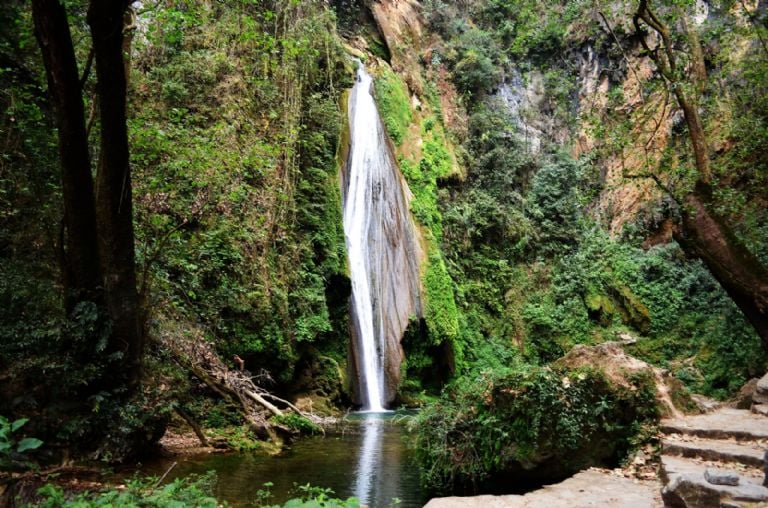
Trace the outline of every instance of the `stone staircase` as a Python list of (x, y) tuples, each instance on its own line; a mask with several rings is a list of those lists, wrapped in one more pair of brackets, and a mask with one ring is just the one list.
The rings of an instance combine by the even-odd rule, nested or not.
[(768, 405), (768, 374), (757, 385), (754, 395), (751, 410), (724, 408), (717, 408), (705, 414), (662, 420), (662, 448), (660, 476), (664, 485), (662, 496), (665, 506), (693, 508), (726, 507), (768, 507), (768, 482), (766, 478), (768, 454), (768, 417), (765, 410)]

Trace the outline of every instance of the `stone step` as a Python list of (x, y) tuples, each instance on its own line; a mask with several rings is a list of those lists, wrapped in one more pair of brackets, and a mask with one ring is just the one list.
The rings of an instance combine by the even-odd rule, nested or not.
[[(751, 504), (768, 502), (768, 488), (762, 485), (763, 478), (758, 470), (754, 470), (745, 472), (728, 469), (717, 468), (705, 462), (666, 455), (661, 455), (661, 477), (665, 485), (662, 491), (662, 497), (666, 506), (697, 508), (714, 508), (722, 506), (744, 506)], [(720, 485), (708, 482), (707, 478), (713, 476), (738, 478), (738, 485)]]
[(505, 495), (499, 496), (485, 495), (469, 497), (454, 497), (434, 498), (427, 503), (424, 508), (657, 508), (661, 506), (658, 482), (640, 481), (613, 475), (607, 472), (588, 470), (580, 472), (558, 484), (546, 486), (523, 495)]
[(727, 439), (732, 438), (740, 441), (747, 440), (757, 440), (768, 439), (768, 419), (761, 415), (755, 414), (749, 411), (730, 408), (721, 408), (710, 413), (662, 420), (660, 427), (662, 432), (669, 434), (679, 434), (690, 435), (714, 439)]
[(662, 442), (662, 452), (667, 455), (680, 456), (690, 458), (699, 458), (710, 461), (731, 462), (739, 463), (759, 468), (764, 467), (764, 458), (766, 451), (757, 445), (745, 443), (741, 444), (731, 441), (704, 439), (693, 439), (687, 440), (664, 438)]
[(768, 417), (768, 404), (752, 404), (751, 409), (752, 413), (756, 414), (761, 416)]

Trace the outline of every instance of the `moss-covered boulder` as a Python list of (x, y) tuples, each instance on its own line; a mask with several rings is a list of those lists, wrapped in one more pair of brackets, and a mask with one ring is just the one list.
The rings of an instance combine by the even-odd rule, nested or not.
[(636, 445), (652, 434), (660, 413), (653, 373), (646, 370), (628, 371), (620, 383), (600, 369), (586, 366), (574, 368), (563, 365), (549, 367), (521, 366), (501, 372), (484, 373), (478, 376), (461, 378), (445, 391), (440, 400), (422, 412), (414, 425), (417, 433), (416, 446), (423, 473), (423, 481), (432, 491), (487, 490), (489, 485), (503, 481), (507, 488), (516, 481), (557, 480), (589, 466), (615, 464)]

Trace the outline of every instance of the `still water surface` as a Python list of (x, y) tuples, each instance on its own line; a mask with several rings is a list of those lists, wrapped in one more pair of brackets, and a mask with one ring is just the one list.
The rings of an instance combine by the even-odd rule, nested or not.
[[(182, 458), (169, 476), (175, 477), (215, 470), (218, 478), (215, 495), (236, 507), (249, 506), (257, 497), (257, 493), (267, 481), (274, 484), (270, 489), (273, 495), (268, 502), (277, 504), (297, 495), (296, 486), (309, 483), (313, 486), (332, 489), (341, 499), (353, 496), (372, 508), (384, 508), (393, 505), (393, 499), (400, 499), (399, 507), (421, 507), (426, 500), (419, 484), (418, 471), (407, 443), (407, 433), (397, 413), (362, 413), (350, 415), (338, 428), (326, 430), (326, 437), (304, 438), (292, 445), (291, 449), (276, 457), (268, 457), (246, 453), (236, 454), (215, 454)], [(160, 476), (169, 463), (148, 465), (142, 472)]]

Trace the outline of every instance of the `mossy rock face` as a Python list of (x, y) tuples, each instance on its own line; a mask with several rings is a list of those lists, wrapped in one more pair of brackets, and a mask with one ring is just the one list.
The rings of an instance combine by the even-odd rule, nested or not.
[(650, 311), (646, 305), (626, 286), (621, 286), (615, 290), (614, 298), (620, 303), (620, 308), (622, 317), (622, 321), (626, 324), (634, 327), (642, 333), (648, 333), (651, 326), (651, 320)]
[(642, 333), (648, 333), (651, 325), (651, 317), (649, 308), (626, 286), (615, 288), (610, 288), (607, 293), (589, 292), (585, 298), (585, 303), (591, 319), (602, 326), (607, 327), (612, 325), (614, 317), (619, 317), (623, 324), (633, 327)]
[(413, 119), (408, 88), (399, 76), (393, 72), (388, 65), (381, 65), (376, 70), (374, 90), (377, 104), (382, 120), (391, 139), (397, 146), (402, 143), (409, 126)]
[(585, 299), (590, 318), (597, 322), (602, 326), (606, 327), (611, 325), (613, 320), (613, 316), (618, 313), (616, 306), (611, 298), (605, 295), (593, 293), (589, 293)]

